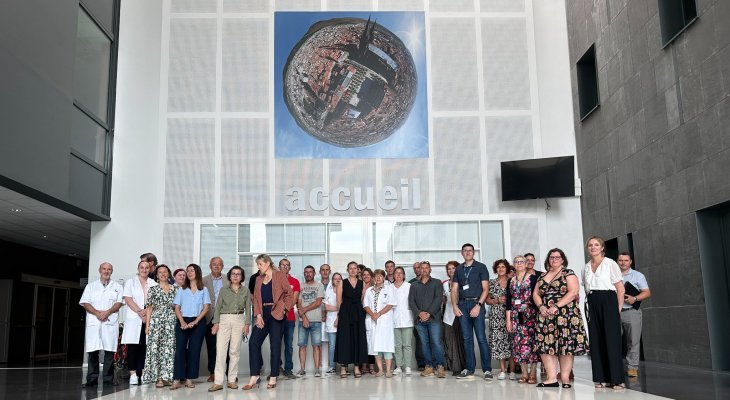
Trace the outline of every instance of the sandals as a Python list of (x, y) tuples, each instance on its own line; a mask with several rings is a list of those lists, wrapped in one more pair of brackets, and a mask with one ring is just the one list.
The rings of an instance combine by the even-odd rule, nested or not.
[(557, 382), (549, 383), (544, 383), (542, 382), (537, 384), (537, 387), (540, 388), (558, 388), (559, 386), (559, 382), (555, 381)]
[(518, 379), (518, 383), (525, 384), (523, 383), (528, 383), (529, 378), (527, 377), (529, 376), (522, 376)]
[(347, 370), (342, 370), (340, 373), (340, 378), (347, 378), (348, 374)]
[(359, 369), (355, 369), (354, 372), (354, 377), (357, 378), (361, 378), (362, 375), (360, 370)]
[(563, 383), (562, 386), (562, 388), (572, 388), (572, 385), (568, 383)]
[(186, 380), (185, 383), (185, 387), (188, 388), (195, 388), (195, 384), (190, 380)]
[(611, 386), (612, 388), (615, 392), (619, 392), (623, 391), (626, 387), (625, 388), (625, 384), (621, 383), (623, 384), (616, 384)]
[(164, 382), (161, 380), (160, 380), (156, 382), (155, 387), (158, 388), (163, 388), (164, 386)]

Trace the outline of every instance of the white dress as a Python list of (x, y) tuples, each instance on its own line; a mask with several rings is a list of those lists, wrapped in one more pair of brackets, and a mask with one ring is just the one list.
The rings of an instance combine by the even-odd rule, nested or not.
[[(106, 321), (99, 321), (95, 315), (86, 312), (85, 349), (86, 353), (101, 350), (116, 352), (117, 348), (119, 333), (119, 312), (111, 314)], [(85, 289), (79, 302), (80, 305), (89, 304), (98, 310), (106, 310), (112, 307), (116, 303), (123, 303), (123, 289), (120, 284), (112, 280), (105, 287), (99, 279), (88, 284)]]
[[(366, 315), (366, 324), (368, 347), (368, 355), (376, 355), (380, 352), (395, 353), (394, 336), (393, 312), (392, 310), (380, 316), (376, 322), (368, 315)], [(362, 307), (369, 307), (373, 312), (377, 313), (388, 305), (392, 306), (397, 304), (393, 291), (393, 285), (384, 285), (376, 298), (374, 286), (367, 289)]]

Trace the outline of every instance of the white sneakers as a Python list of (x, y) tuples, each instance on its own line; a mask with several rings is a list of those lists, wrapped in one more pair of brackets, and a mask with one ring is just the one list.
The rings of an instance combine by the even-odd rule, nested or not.
[(498, 380), (505, 380), (506, 376), (506, 373), (502, 371), (502, 372), (499, 373), (497, 377)]
[(396, 367), (393, 371), (392, 373), (395, 375), (399, 375), (403, 372), (400, 367)]
[(135, 373), (134, 375), (130, 375), (130, 385), (138, 385), (140, 384), (140, 380), (139, 378)]
[(406, 367), (405, 370), (405, 374), (406, 376), (410, 376), (412, 373), (412, 371), (410, 367)]

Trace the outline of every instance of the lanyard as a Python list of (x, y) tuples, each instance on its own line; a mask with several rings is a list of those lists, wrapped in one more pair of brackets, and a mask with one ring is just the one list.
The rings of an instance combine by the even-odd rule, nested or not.
[[(466, 266), (466, 264), (464, 264), (464, 268), (465, 282), (466, 283), (468, 284), (468, 280), (470, 272), (472, 271), (473, 265), (469, 266)], [(469, 268), (469, 271), (466, 271), (467, 268)]]

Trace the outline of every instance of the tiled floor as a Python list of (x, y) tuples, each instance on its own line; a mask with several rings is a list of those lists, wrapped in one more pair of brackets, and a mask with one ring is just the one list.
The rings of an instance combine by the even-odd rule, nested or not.
[[(314, 399), (381, 400), (474, 399), (505, 400), (519, 399), (534, 400), (654, 400), (668, 397), (681, 400), (710, 399), (725, 400), (730, 398), (730, 374), (650, 363), (642, 365), (639, 378), (628, 382), (630, 390), (617, 393), (610, 389), (594, 389), (590, 377), (590, 360), (580, 357), (576, 362), (576, 380), (572, 389), (542, 389), (508, 380), (488, 383), (479, 378), (469, 381), (456, 380), (452, 375), (445, 379), (410, 377), (398, 377), (390, 379), (365, 376), (361, 379), (332, 377), (320, 379), (310, 376), (292, 381), (280, 381), (276, 389), (268, 390), (264, 387), (248, 392), (226, 389), (213, 393), (206, 392), (210, 384), (201, 380), (195, 389), (180, 389), (172, 392), (168, 388), (156, 389), (151, 385), (135, 386), (130, 388), (126, 382), (121, 385), (84, 389), (80, 387), (85, 370), (78, 367), (53, 367), (18, 369), (0, 369), (0, 399), (187, 399), (206, 398), (218, 400), (229, 399), (263, 399), (310, 400)], [(242, 374), (238, 380), (245, 384), (248, 378)]]

